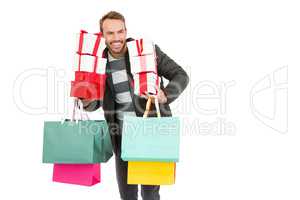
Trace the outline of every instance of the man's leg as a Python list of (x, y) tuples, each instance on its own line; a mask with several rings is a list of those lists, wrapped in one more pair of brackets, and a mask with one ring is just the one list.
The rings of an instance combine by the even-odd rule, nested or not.
[[(138, 198), (138, 186), (136, 185), (131, 185), (127, 184), (127, 176), (128, 162), (123, 161), (120, 156), (121, 156), (121, 152), (119, 148), (117, 152), (115, 155), (116, 174), (117, 178), (118, 186), (120, 194), (122, 200), (137, 200)], [(118, 143), (120, 142), (119, 140)]]
[(141, 195), (143, 199), (144, 200), (160, 200), (159, 189), (160, 191), (160, 186), (145, 185), (141, 185)]

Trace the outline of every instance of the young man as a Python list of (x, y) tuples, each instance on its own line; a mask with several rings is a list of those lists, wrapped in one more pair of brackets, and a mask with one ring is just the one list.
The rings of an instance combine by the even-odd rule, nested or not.
[[(130, 69), (130, 65), (126, 42), (133, 39), (127, 39), (127, 31), (125, 23), (125, 18), (119, 12), (111, 11), (102, 17), (100, 21), (100, 29), (106, 41), (107, 47), (104, 54), (108, 61), (106, 72), (107, 74), (106, 87), (103, 101), (94, 101), (82, 100), (85, 110), (89, 111), (93, 111), (103, 106), (105, 118), (108, 124), (115, 155), (117, 180), (120, 194), (122, 200), (138, 200), (138, 185), (127, 185), (127, 169), (128, 163), (121, 160), (121, 145), (122, 123), (124, 115), (142, 116), (144, 112), (146, 103), (146, 98), (140, 97), (134, 94), (132, 86), (133, 79)], [(158, 95), (158, 99), (161, 116), (171, 116), (171, 112), (169, 104), (177, 98), (187, 85), (189, 79), (186, 73), (183, 69), (164, 53), (160, 49), (156, 44), (155, 49), (157, 56), (157, 65), (158, 75), (169, 80), (168, 86), (164, 87), (162, 81)], [(141, 185), (141, 194), (144, 200), (160, 200), (159, 192), (160, 186)], [(157, 116), (153, 104), (149, 113), (149, 117)]]

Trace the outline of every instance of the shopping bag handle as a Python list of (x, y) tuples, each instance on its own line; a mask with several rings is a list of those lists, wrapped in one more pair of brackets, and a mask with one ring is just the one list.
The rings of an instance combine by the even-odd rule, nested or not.
[(77, 98), (74, 98), (73, 110), (72, 115), (71, 121), (72, 121), (76, 120), (74, 121), (78, 122), (78, 119), (75, 119), (76, 109), (77, 106), (79, 108), (80, 116), (80, 120), (83, 120), (83, 112), (84, 114), (86, 119), (89, 120), (89, 118), (86, 112), (83, 111), (83, 105), (82, 101)]
[(154, 99), (155, 103), (156, 113), (157, 111), (157, 117), (160, 118), (161, 116), (159, 107), (158, 100), (157, 96), (149, 96), (146, 104), (146, 108), (144, 114), (143, 113), (143, 118), (146, 118), (148, 116), (151, 106), (152, 99)]

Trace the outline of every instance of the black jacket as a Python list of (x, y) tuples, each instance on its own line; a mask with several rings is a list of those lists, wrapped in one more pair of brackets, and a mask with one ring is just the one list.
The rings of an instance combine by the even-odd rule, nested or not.
[[(169, 104), (175, 100), (183, 91), (186, 87), (189, 81), (189, 78), (187, 74), (182, 68), (163, 52), (161, 50), (156, 44), (155, 47), (157, 58), (157, 66), (158, 76), (166, 78), (169, 82), (165, 88), (162, 81), (159, 87), (163, 90), (167, 97), (167, 103), (163, 104), (159, 104), (161, 115), (163, 117), (172, 115)], [(104, 115), (108, 125), (112, 140), (114, 148), (115, 153), (117, 148), (119, 149), (121, 138), (116, 116), (115, 101), (115, 96), (114, 92), (112, 79), (111, 74), (106, 71), (107, 76), (106, 83), (106, 87), (104, 95), (103, 102), (98, 100), (91, 103), (83, 109), (90, 111), (94, 111), (103, 105)], [(142, 116), (144, 112), (146, 104), (146, 99), (144, 98), (133, 95), (133, 103), (135, 110), (137, 116)], [(126, 67), (127, 74), (132, 78), (130, 66), (128, 50), (125, 55)], [(156, 116), (155, 106), (152, 105), (148, 116), (152, 117)], [(108, 58), (108, 49), (105, 49), (104, 53), (104, 57)], [(105, 68), (109, 71), (109, 66)]]

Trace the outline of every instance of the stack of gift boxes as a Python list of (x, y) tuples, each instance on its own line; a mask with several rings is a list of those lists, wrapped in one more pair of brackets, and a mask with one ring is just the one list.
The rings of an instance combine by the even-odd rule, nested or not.
[(131, 73), (133, 74), (134, 82), (134, 93), (140, 96), (144, 96), (148, 94), (153, 95), (157, 95), (159, 83), (158, 74), (157, 76), (156, 56), (154, 48), (154, 44), (149, 40), (140, 39), (128, 42), (127, 41), (127, 45), (129, 52), (130, 63), (131, 69)]
[[(178, 149), (179, 145), (179, 134), (174, 134), (173, 139), (170, 143), (174, 142), (175, 146), (167, 156), (162, 154), (163, 150), (159, 150), (153, 151), (153, 149), (145, 149), (146, 146), (155, 148), (158, 147), (162, 147), (165, 145), (159, 145), (161, 141), (157, 141), (162, 139), (158, 134), (158, 137), (154, 136), (152, 141), (146, 141), (144, 136), (139, 137), (135, 135), (135, 139), (131, 138), (134, 133), (133, 133), (132, 129), (127, 131), (126, 124), (136, 124), (136, 117), (131, 122), (128, 118), (124, 122), (122, 144), (122, 154), (121, 156), (123, 160), (128, 161), (128, 176), (127, 183), (130, 184), (157, 185), (170, 185), (175, 183), (176, 162), (178, 162), (179, 153)], [(126, 43), (129, 51), (129, 56), (131, 68), (131, 72), (134, 78), (134, 94), (141, 96), (148, 96), (157, 97), (159, 86), (159, 78), (157, 72), (156, 52), (154, 44), (150, 40), (140, 39), (132, 41)], [(143, 126), (148, 122), (143, 122), (141, 126)], [(159, 110), (158, 105), (155, 109)], [(171, 154), (176, 156), (170, 157)], [(150, 120), (152, 118), (146, 118)], [(136, 133), (139, 135), (142, 133)], [(142, 145), (146, 143), (148, 145)], [(150, 142), (154, 141), (154, 143)]]
[(103, 58), (103, 51), (106, 47), (104, 39), (102, 36), (102, 33), (96, 33), (92, 34), (82, 30), (78, 36), (78, 42), (76, 55), (75, 68), (75, 80), (71, 82), (71, 96), (80, 98), (89, 99), (102, 99), (104, 94), (106, 77), (105, 72), (106, 67), (107, 59)]
[[(61, 124), (56, 122), (46, 122), (47, 127), (50, 126), (50, 130), (56, 130), (56, 135), (52, 133), (47, 129), (44, 132), (44, 142), (43, 163), (54, 163), (53, 172), (53, 181), (58, 182), (75, 184), (89, 186), (99, 183), (101, 181), (100, 164), (108, 161), (112, 155), (112, 149), (109, 134), (107, 130), (103, 132), (99, 130), (96, 134), (84, 137), (79, 134), (74, 138), (71, 137), (76, 134), (81, 126), (95, 123), (89, 120), (87, 121), (82, 121), (79, 123), (74, 123), (67, 121)], [(72, 97), (88, 99), (102, 99), (104, 94), (106, 77), (105, 72), (107, 60), (103, 56), (103, 51), (106, 47), (104, 39), (101, 33), (89, 33), (83, 30), (77, 35), (77, 45), (75, 66), (75, 80), (71, 81), (71, 89), (70, 96)], [(96, 148), (100, 157), (89, 152), (92, 148)], [(97, 126), (101, 125), (106, 126), (104, 121), (103, 123), (98, 121)], [(109, 148), (105, 149), (107, 144), (110, 144)], [(75, 110), (73, 110), (73, 119), (74, 117)], [(98, 139), (103, 136), (103, 140)], [(87, 140), (90, 145), (86, 145)], [(94, 158), (90, 158), (88, 155), (92, 156)], [(54, 137), (58, 135), (58, 139)]]

